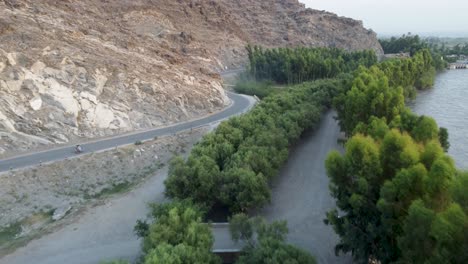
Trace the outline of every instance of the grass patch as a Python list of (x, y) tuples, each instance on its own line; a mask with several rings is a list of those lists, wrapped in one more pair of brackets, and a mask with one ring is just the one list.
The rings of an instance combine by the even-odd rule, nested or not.
[(16, 238), (21, 234), (22, 228), (22, 223), (19, 221), (12, 224), (8, 227), (7, 227), (0, 229), (0, 247), (3, 247), (3, 245), (9, 242), (10, 242)]
[[(0, 229), (0, 256), (8, 253), (15, 249), (24, 245), (31, 239), (38, 235), (42, 231), (43, 231), (46, 225), (52, 222), (53, 209), (48, 211), (37, 213), (30, 216), (22, 220), (13, 223), (6, 227)], [(23, 235), (23, 230), (32, 230), (24, 234)]]
[(99, 192), (92, 195), (86, 194), (85, 195), (84, 199), (89, 199), (93, 198), (94, 199), (106, 197), (117, 194), (123, 193), (129, 191), (130, 189), (134, 184), (126, 181), (125, 182), (112, 184), (112, 186), (104, 188)]
[(281, 89), (275, 88), (273, 83), (269, 81), (257, 82), (259, 81), (249, 80), (239, 80), (236, 84), (234, 88), (234, 90), (238, 93), (254, 96), (252, 95), (255, 95), (261, 99), (273, 93), (276, 93), (281, 91)]

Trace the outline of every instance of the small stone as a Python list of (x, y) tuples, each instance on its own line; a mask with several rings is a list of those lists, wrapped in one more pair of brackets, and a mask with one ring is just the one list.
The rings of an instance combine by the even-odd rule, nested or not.
[(69, 205), (61, 207), (60, 207), (56, 209), (55, 210), (52, 217), (53, 220), (56, 221), (61, 219), (70, 211), (72, 207)]

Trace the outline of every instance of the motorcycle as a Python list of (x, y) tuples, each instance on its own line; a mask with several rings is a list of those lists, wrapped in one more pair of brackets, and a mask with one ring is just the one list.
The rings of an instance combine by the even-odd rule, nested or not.
[(78, 144), (75, 148), (75, 154), (79, 154), (83, 152), (83, 150), (81, 146), (79, 145)]

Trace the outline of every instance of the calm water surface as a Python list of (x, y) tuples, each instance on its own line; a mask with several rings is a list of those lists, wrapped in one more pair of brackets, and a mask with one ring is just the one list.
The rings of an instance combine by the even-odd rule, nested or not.
[(468, 70), (450, 70), (438, 75), (436, 81), (434, 88), (430, 90), (421, 92), (415, 101), (410, 104), (411, 108), (417, 113), (421, 115), (426, 115), (435, 118), (440, 126), (449, 129), (449, 138), (451, 145), (449, 153), (455, 160), (458, 167), (463, 169), (468, 170)]

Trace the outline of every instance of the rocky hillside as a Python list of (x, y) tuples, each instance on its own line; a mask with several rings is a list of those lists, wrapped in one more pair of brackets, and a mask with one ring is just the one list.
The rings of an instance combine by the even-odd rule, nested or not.
[(219, 109), (229, 103), (223, 91), (218, 73), (222, 69), (237, 67), (246, 61), (244, 46), (248, 43), (270, 46), (334, 46), (352, 50), (371, 49), (383, 53), (374, 33), (363, 28), (361, 22), (306, 8), (296, 0), (90, 0), (0, 0), (0, 155), (7, 155), (45, 145), (70, 142), (163, 125), (200, 116)]

